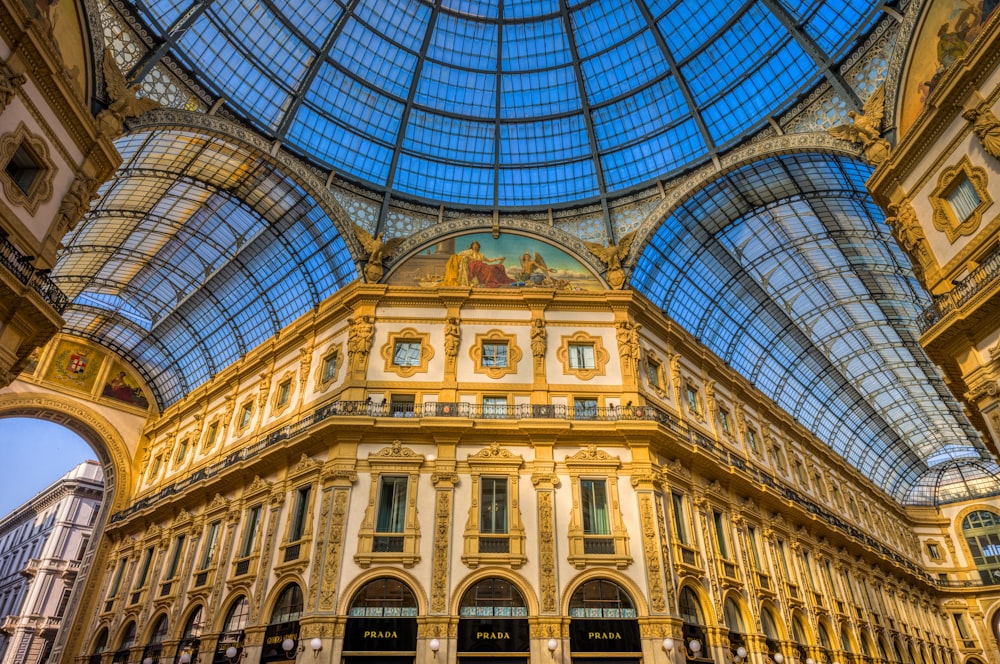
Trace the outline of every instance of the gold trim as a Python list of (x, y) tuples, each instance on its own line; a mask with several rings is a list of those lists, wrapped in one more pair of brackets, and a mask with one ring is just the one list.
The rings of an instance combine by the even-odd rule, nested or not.
[[(318, 369), (315, 378), (314, 392), (322, 393), (338, 382), (338, 378), (345, 363), (343, 361), (343, 343), (329, 344), (320, 358)], [(324, 380), (324, 371), (326, 363), (331, 360), (334, 362), (334, 369), (330, 378)]]
[[(936, 229), (944, 233), (952, 245), (960, 236), (973, 234), (982, 223), (983, 213), (993, 204), (987, 186), (988, 180), (986, 170), (972, 165), (967, 155), (964, 155), (955, 166), (945, 168), (939, 177), (937, 186), (929, 197), (933, 212), (932, 220)], [(980, 199), (980, 203), (965, 220), (958, 221), (947, 198), (961, 176), (965, 177), (972, 185)]]
[[(606, 364), (609, 360), (609, 353), (604, 349), (601, 337), (589, 335), (581, 330), (571, 335), (561, 337), (561, 344), (556, 354), (563, 366), (563, 373), (567, 375), (574, 375), (581, 380), (589, 380), (596, 376), (604, 376)], [(583, 345), (592, 345), (594, 353), (594, 368), (570, 368), (569, 357), (569, 347), (576, 344)]]
[[(389, 332), (387, 341), (381, 348), (380, 353), (385, 362), (385, 371), (389, 373), (395, 373), (404, 379), (419, 373), (427, 373), (430, 359), (434, 357), (434, 350), (430, 343), (430, 334), (425, 332), (419, 332), (413, 328), (406, 328), (397, 332)], [(420, 343), (420, 353), (419, 364), (415, 366), (400, 366), (393, 363), (396, 343)]]
[[(474, 372), (478, 374), (484, 374), (493, 379), (498, 379), (509, 374), (517, 373), (517, 365), (524, 355), (516, 343), (516, 334), (506, 334), (498, 329), (492, 329), (487, 332), (475, 335), (474, 345), (470, 348), (469, 355), (473, 361)], [(482, 365), (482, 351), (483, 343), (500, 342), (507, 344), (507, 367), (487, 367)]]

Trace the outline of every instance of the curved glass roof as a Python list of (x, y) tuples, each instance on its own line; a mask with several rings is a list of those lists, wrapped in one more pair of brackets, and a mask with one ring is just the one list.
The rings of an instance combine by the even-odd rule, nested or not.
[[(750, 0), (739, 2), (692, 0), (308, 0), (138, 0), (139, 18), (161, 42), (151, 58), (172, 57), (255, 128), (322, 165), (392, 193), (459, 206), (537, 207), (593, 200), (675, 173), (740, 141), (825, 77), (850, 104), (856, 100), (833, 67), (875, 20), (880, 0)], [(148, 60), (129, 73), (139, 79), (151, 67)]]
[(103, 186), (100, 200), (76, 229), (64, 237), (65, 247), (51, 276), (72, 301), (64, 316), (64, 331), (93, 339), (122, 353), (144, 374), (161, 408), (175, 402), (357, 277), (355, 266), (339, 232), (320, 205), (291, 178), (245, 148), (196, 132), (162, 130), (134, 132), (116, 142), (124, 160), (115, 177)]
[(927, 471), (910, 490), (906, 500), (907, 504), (930, 506), (934, 506), (976, 498), (984, 498), (997, 495), (1000, 491), (1000, 467), (993, 459), (978, 461), (952, 461)]
[(987, 458), (977, 435), (918, 344), (914, 320), (927, 300), (918, 291), (907, 262), (890, 238), (881, 214), (863, 188), (870, 171), (852, 160), (817, 153), (767, 158), (726, 175), (685, 202), (664, 222), (640, 253), (631, 284), (838, 453), (900, 502), (928, 468), (953, 460)]

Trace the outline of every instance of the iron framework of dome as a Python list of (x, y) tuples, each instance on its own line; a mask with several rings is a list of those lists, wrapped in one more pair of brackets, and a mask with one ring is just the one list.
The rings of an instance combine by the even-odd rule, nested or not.
[(740, 3), (688, 0), (295, 0), (285, 3), (212, 0), (139, 0), (138, 16), (159, 44), (131, 68), (130, 79), (142, 79), (162, 57), (173, 58), (250, 125), (320, 165), (393, 194), (458, 206), (505, 208), (553, 206), (600, 200), (675, 173), (739, 143), (824, 78), (850, 107), (858, 108), (858, 98), (834, 67), (876, 20), (880, 3), (869, 0), (751, 0)]

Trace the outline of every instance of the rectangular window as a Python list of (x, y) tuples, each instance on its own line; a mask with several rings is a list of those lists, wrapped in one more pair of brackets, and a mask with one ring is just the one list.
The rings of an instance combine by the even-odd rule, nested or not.
[(127, 564), (127, 558), (120, 559), (108, 597), (115, 597), (119, 592)]
[(713, 522), (719, 556), (724, 559), (729, 559), (729, 555), (723, 515), (720, 511), (713, 511)]
[(508, 367), (508, 344), (505, 342), (484, 342), (482, 345), (482, 367), (489, 367), (504, 368)]
[(960, 176), (955, 181), (949, 193), (945, 196), (957, 220), (962, 222), (969, 218), (980, 204), (981, 200), (971, 181), (966, 176)]
[(286, 380), (281, 383), (278, 388), (278, 392), (276, 404), (279, 407), (287, 405), (289, 401), (290, 396), (291, 380)]
[(376, 524), (376, 532), (385, 533), (404, 533), (405, 524), (406, 502), (408, 477), (381, 476), (380, 481), (380, 486)]
[(583, 528), (584, 535), (611, 535), (606, 485), (606, 481), (602, 479), (580, 479), (581, 491), (581, 501)]
[(489, 418), (502, 418), (507, 416), (507, 397), (503, 396), (483, 396), (483, 416)]
[(938, 545), (934, 543), (928, 543), (927, 546), (929, 556), (933, 560), (941, 560), (940, 551)]
[(689, 539), (686, 524), (686, 515), (684, 497), (681, 493), (671, 493), (672, 502), (674, 526), (676, 539), (685, 545), (689, 544)]
[(596, 418), (597, 414), (598, 403), (596, 398), (574, 398), (574, 415), (576, 419), (592, 419)]
[(507, 515), (508, 511), (508, 483), (506, 478), (487, 478), (480, 479), (480, 532), (484, 534), (508, 534), (508, 529)]
[(760, 450), (759, 449), (758, 438), (756, 430), (747, 428), (746, 435), (747, 443), (751, 449), (755, 454), (759, 454)]
[(90, 536), (83, 536), (81, 540), (79, 548), (75, 560), (79, 560), (82, 561), (86, 552), (90, 540)]
[(320, 379), (322, 383), (327, 383), (335, 379), (337, 370), (337, 357), (336, 353), (331, 353), (323, 358)]
[(239, 423), (238, 427), (241, 429), (247, 427), (250, 423), (252, 412), (252, 403), (247, 403), (243, 405), (240, 414)]
[(200, 569), (203, 570), (211, 566), (214, 561), (219, 528), (220, 528), (220, 521), (216, 521), (211, 523), (208, 527), (203, 550)]
[(807, 484), (806, 477), (803, 464), (799, 460), (795, 460), (793, 466), (796, 478), (800, 484), (805, 485)]
[(687, 385), (686, 390), (687, 402), (689, 410), (694, 413), (701, 413), (700, 402), (698, 396), (698, 391), (693, 386)]
[(393, 365), (403, 367), (419, 367), (421, 356), (421, 343), (418, 341), (396, 341), (393, 353)]
[(169, 563), (165, 580), (170, 580), (176, 577), (181, 559), (185, 539), (185, 535), (177, 535)]
[(810, 590), (816, 591), (816, 586), (812, 566), (812, 562), (811, 557), (808, 551), (802, 550), (802, 560)]
[(209, 425), (203, 447), (206, 450), (211, 448), (215, 444), (219, 429), (219, 425), (217, 421)]
[(568, 346), (568, 356), (570, 369), (596, 369), (594, 349), (594, 344), (569, 343)]
[(244, 535), (239, 554), (239, 557), (244, 558), (248, 557), (252, 553), (256, 538), (259, 526), (262, 507), (258, 505), (251, 508), (248, 513), (246, 527), (245, 525)]
[(731, 435), (732, 432), (731, 427), (731, 423), (730, 416), (728, 411), (724, 409), (719, 409), (719, 420), (720, 426), (723, 432), (727, 435)]
[(151, 562), (152, 556), (155, 548), (151, 546), (144, 551), (140, 566), (140, 569), (135, 587), (138, 588), (143, 588), (146, 583)]
[(783, 457), (780, 448), (777, 444), (771, 447), (771, 452), (775, 466), (780, 470), (783, 471), (785, 470), (785, 466)]
[(176, 465), (180, 465), (184, 461), (189, 445), (189, 439), (185, 437), (181, 442), (178, 447), (175, 463)]
[(777, 544), (779, 555), (779, 559), (784, 577), (787, 581), (791, 582), (793, 581), (790, 575), (785, 542), (782, 540), (777, 540)]
[(157, 455), (154, 459), (150, 468), (149, 479), (151, 481), (155, 479), (159, 472), (162, 462), (162, 455)]
[[(58, 605), (55, 612), (55, 617), (63, 617), (67, 608), (72, 590), (71, 588), (64, 589)], [(38, 660), (42, 662), (46, 660)]]
[(646, 368), (647, 379), (650, 385), (656, 388), (661, 388), (660, 379), (660, 363), (647, 359)]
[(756, 571), (763, 572), (762, 558), (760, 538), (759, 532), (755, 526), (748, 526), (748, 536), (750, 547), (750, 552), (752, 559), (753, 566)]
[(308, 505), (311, 489), (310, 485), (306, 485), (297, 490), (289, 532), (288, 541), (293, 542), (298, 541), (304, 535)]

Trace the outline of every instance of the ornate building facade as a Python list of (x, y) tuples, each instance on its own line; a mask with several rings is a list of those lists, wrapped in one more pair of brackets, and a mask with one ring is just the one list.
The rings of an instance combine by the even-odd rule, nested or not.
[[(31, 415), (62, 421), (90, 441), (104, 466), (107, 495), (67, 613), (49, 659), (97, 664), (280, 661), (497, 664), (682, 662), (996, 664), (1000, 631), (1000, 485), (989, 356), (999, 334), (993, 304), (998, 165), (994, 153), (999, 18), (992, 2), (751, 2), (714, 13), (686, 2), (394, 2), (391, 22), (370, 3), (299, 4), (58, 2), (59, 10), (0, 0), (11, 99), (0, 115), (12, 152), (3, 173), (13, 255), (6, 269), (37, 295), (50, 281), (63, 302), (39, 336), (0, 331), (16, 375), (0, 393), (0, 416)], [(65, 194), (77, 207), (44, 210), (25, 198), (43, 175), (66, 176), (65, 163), (44, 164), (38, 141), (66, 136), (12, 123), (55, 94), (30, 82), (50, 75), (19, 55), (35, 42), (82, 86), (69, 122), (86, 126), (80, 159), (101, 190)], [(53, 260), (12, 229), (34, 215), (56, 224), (42, 233)]]

